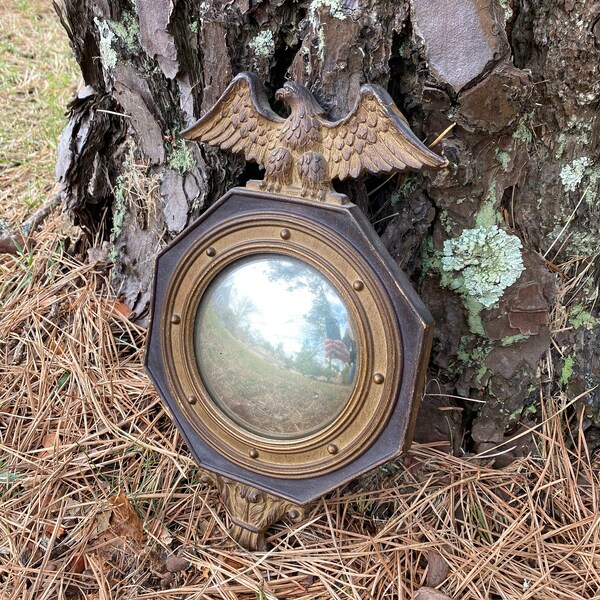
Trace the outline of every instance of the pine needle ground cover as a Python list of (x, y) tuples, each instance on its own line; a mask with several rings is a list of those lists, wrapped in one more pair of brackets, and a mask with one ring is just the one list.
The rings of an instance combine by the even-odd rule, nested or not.
[[(482, 456), (452, 457), (433, 446), (415, 445), (409, 454), (317, 502), (301, 524), (281, 523), (270, 531), (267, 553), (250, 554), (237, 547), (227, 535), (229, 520), (215, 492), (201, 483), (198, 470), (141, 367), (146, 331), (131, 322), (129, 310), (111, 293), (104, 261), (86, 260), (72, 251), (63, 218), (57, 211), (35, 235), (37, 245), (16, 255), (0, 254), (0, 598), (178, 599), (411, 599), (425, 585), (455, 599), (592, 599), (600, 596), (600, 519), (597, 466), (578, 434), (578, 398), (567, 398), (550, 384), (556, 379), (550, 352), (540, 365), (539, 402), (542, 416), (531, 436), (531, 455), (503, 469), (493, 469), (494, 454), (506, 451), (506, 445)], [(29, 100), (10, 95), (42, 69), (42, 52), (57, 52), (56, 77), (68, 68), (68, 48), (48, 5), (7, 2), (0, 10), (1, 44), (13, 43), (14, 52), (3, 51), (0, 64), (2, 113), (1, 216), (9, 225), (22, 219), (52, 188), (53, 146), (60, 128), (62, 108), (46, 106), (53, 93), (42, 87), (31, 94), (39, 107), (32, 118)], [(27, 129), (33, 118), (43, 120), (50, 112), (58, 124), (45, 140)], [(560, 302), (555, 313), (555, 330), (566, 327)], [(569, 264), (571, 286), (586, 265)], [(7, 68), (13, 79), (5, 86)]]

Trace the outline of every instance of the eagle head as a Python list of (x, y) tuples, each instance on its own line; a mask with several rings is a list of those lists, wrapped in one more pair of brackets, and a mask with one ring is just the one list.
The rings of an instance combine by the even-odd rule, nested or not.
[(303, 108), (310, 114), (317, 115), (323, 115), (324, 111), (312, 94), (307, 88), (294, 82), (286, 82), (283, 87), (277, 90), (275, 94), (275, 99), (284, 102), (290, 109), (292, 113)]

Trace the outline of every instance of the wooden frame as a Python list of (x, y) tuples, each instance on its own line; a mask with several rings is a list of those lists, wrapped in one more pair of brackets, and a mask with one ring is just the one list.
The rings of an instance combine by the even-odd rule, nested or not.
[[(162, 319), (166, 326), (162, 340), (169, 386), (187, 419), (206, 442), (234, 463), (255, 472), (290, 478), (300, 478), (327, 473), (351, 461), (372, 443), (386, 423), (394, 405), (402, 375), (401, 339), (390, 298), (381, 286), (367, 261), (338, 233), (301, 216), (281, 214), (274, 208), (261, 215), (249, 214), (225, 219), (204, 233), (203, 237), (181, 257), (170, 284), (162, 308)], [(203, 294), (216, 276), (236, 261), (251, 256), (270, 254), (284, 255), (302, 260), (326, 276), (349, 307), (358, 329), (359, 370), (356, 385), (344, 410), (325, 428), (302, 438), (291, 440), (266, 438), (250, 433), (218, 409), (206, 388), (197, 367), (193, 347), (194, 320)]]
[[(300, 505), (396, 456), (410, 440), (421, 393), (431, 338), (432, 318), (406, 278), (393, 261), (363, 214), (352, 204), (341, 206), (235, 187), (158, 256), (152, 321), (146, 359), (147, 370), (169, 407), (198, 462), (208, 470), (285, 498)], [(265, 439), (243, 430), (215, 408), (202, 383), (191, 350), (192, 321), (204, 291), (217, 274), (240, 257), (269, 251), (295, 257), (320, 270), (332, 282), (348, 306), (358, 326), (362, 355), (355, 391), (340, 415), (323, 430), (293, 441)]]

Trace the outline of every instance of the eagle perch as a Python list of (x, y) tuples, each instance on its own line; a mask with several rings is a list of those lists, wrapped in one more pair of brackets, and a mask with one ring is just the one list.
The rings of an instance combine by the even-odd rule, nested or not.
[(243, 72), (235, 77), (215, 105), (193, 125), (181, 133), (185, 139), (201, 141), (244, 156), (246, 160), (255, 162), (265, 169), (265, 178), (258, 185), (261, 189), (340, 203), (342, 197), (333, 190), (331, 179), (357, 178), (367, 171), (374, 174), (396, 171), (417, 170), (425, 167), (440, 168), (449, 164), (446, 160), (430, 150), (416, 137), (389, 94), (381, 86), (364, 84), (353, 110), (343, 119), (334, 122), (326, 119), (325, 112), (308, 89), (300, 84), (288, 82), (276, 92), (276, 99), (281, 100), (290, 108), (290, 115), (284, 119), (271, 109), (263, 85), (255, 73)]

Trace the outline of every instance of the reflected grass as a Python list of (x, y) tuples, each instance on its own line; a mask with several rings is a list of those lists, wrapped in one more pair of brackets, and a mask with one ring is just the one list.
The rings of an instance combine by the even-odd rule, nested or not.
[(352, 386), (322, 380), (304, 375), (281, 364), (249, 347), (230, 333), (211, 306), (204, 313), (201, 330), (196, 332), (199, 369), (204, 381), (217, 404), (228, 416), (244, 427), (256, 433), (270, 437), (282, 438), (299, 437), (320, 429), (332, 421), (343, 408), (352, 392)]

